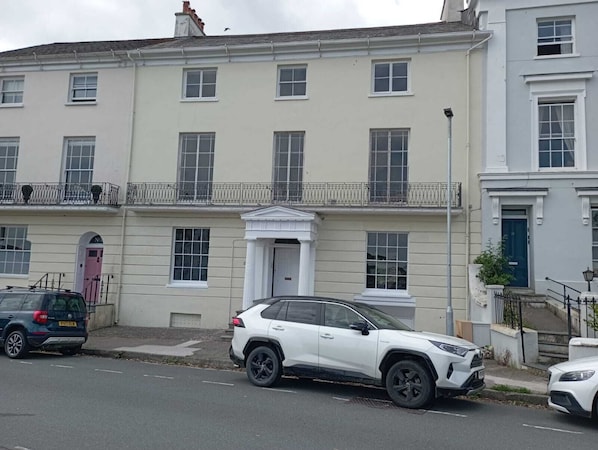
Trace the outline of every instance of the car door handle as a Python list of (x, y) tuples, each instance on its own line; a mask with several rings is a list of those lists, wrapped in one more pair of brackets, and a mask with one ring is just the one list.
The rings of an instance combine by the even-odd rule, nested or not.
[(273, 326), (272, 329), (278, 331), (283, 331), (285, 330), (284, 327), (280, 326)]
[(322, 333), (321, 338), (326, 339), (334, 339), (334, 336), (330, 334), (326, 333), (327, 334), (323, 334)]
[(518, 262), (513, 261), (509, 261), (508, 264), (510, 266), (518, 266)]

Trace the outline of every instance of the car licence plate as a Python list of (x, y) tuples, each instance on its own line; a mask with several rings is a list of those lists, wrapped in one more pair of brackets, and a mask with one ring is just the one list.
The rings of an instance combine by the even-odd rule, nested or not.
[(482, 370), (477, 371), (475, 374), (476, 378), (480, 380), (484, 379), (485, 372), (483, 368)]
[(58, 322), (59, 326), (64, 327), (76, 327), (77, 325), (76, 321), (60, 321)]

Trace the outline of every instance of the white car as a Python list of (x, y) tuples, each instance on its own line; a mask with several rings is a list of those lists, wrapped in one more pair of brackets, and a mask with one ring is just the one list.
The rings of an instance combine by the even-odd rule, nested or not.
[(549, 375), (548, 393), (549, 395), (548, 405), (560, 412), (587, 417), (598, 417), (598, 357), (588, 357), (561, 363), (552, 366), (548, 369)]
[(477, 393), (485, 387), (483, 357), (480, 348), (466, 340), (444, 335), (413, 331), (395, 318), (375, 308), (359, 303), (328, 298), (298, 296), (294, 297), (276, 297), (260, 301), (233, 319), (234, 333), (229, 353), (234, 363), (241, 367), (246, 367), (247, 376), (253, 384), (264, 387), (275, 385), (283, 374), (307, 378), (367, 384), (385, 387), (393, 402), (401, 407), (421, 408), (440, 396), (455, 396)]

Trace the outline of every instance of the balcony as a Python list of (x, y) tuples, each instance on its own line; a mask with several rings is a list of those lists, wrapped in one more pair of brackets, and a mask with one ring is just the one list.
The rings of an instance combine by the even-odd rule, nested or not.
[[(127, 189), (126, 205), (130, 207), (183, 207), (247, 209), (276, 205), (307, 208), (315, 210), (342, 209), (366, 209), (445, 210), (447, 203), (447, 183), (436, 182), (428, 183), (398, 183), (388, 186), (364, 182), (346, 183), (292, 183), (155, 183), (129, 183)], [(460, 209), (462, 204), (461, 191), (461, 183), (452, 183), (451, 208)]]
[(33, 207), (50, 207), (64, 209), (87, 207), (100, 208), (118, 208), (119, 186), (104, 182), (102, 183), (86, 183), (82, 184), (70, 183), (24, 183), (0, 184), (0, 210), (12, 207)]

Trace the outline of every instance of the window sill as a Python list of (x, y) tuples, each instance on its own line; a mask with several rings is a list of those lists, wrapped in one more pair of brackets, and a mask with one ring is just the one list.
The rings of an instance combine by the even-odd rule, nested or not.
[(97, 101), (95, 100), (91, 101), (87, 101), (71, 102), (67, 102), (66, 101), (65, 106), (86, 106), (97, 105)]
[(556, 59), (581, 57), (579, 56), (582, 56), (578, 53), (572, 53), (568, 54), (562, 54), (542, 55), (538, 55), (534, 56), (534, 60)]
[(166, 288), (175, 288), (196, 289), (205, 289), (209, 288), (207, 282), (171, 282), (166, 285)]
[(207, 102), (218, 102), (219, 100), (218, 98), (214, 97), (210, 97), (206, 98), (184, 98), (180, 99), (181, 103), (188, 103)]
[(368, 303), (374, 305), (382, 305), (405, 306), (415, 307), (415, 303), (416, 299), (405, 290), (394, 290), (372, 289), (367, 289), (360, 294), (354, 297), (354, 300)]
[(26, 280), (30, 277), (26, 274), (14, 274), (4, 273), (0, 273), (0, 278), (7, 278), (20, 279), (24, 279)]
[(0, 108), (20, 108), (24, 107), (24, 104), (22, 103), (2, 103), (4, 104), (0, 104)]
[(407, 97), (412, 96), (415, 94), (413, 92), (407, 91), (405, 92), (399, 92), (377, 93), (371, 93), (367, 96), (370, 98), (374, 98), (399, 97)]
[(307, 100), (310, 98), (307, 96), (286, 96), (284, 97), (275, 97), (274, 100), (277, 101), (283, 101), (302, 100)]

